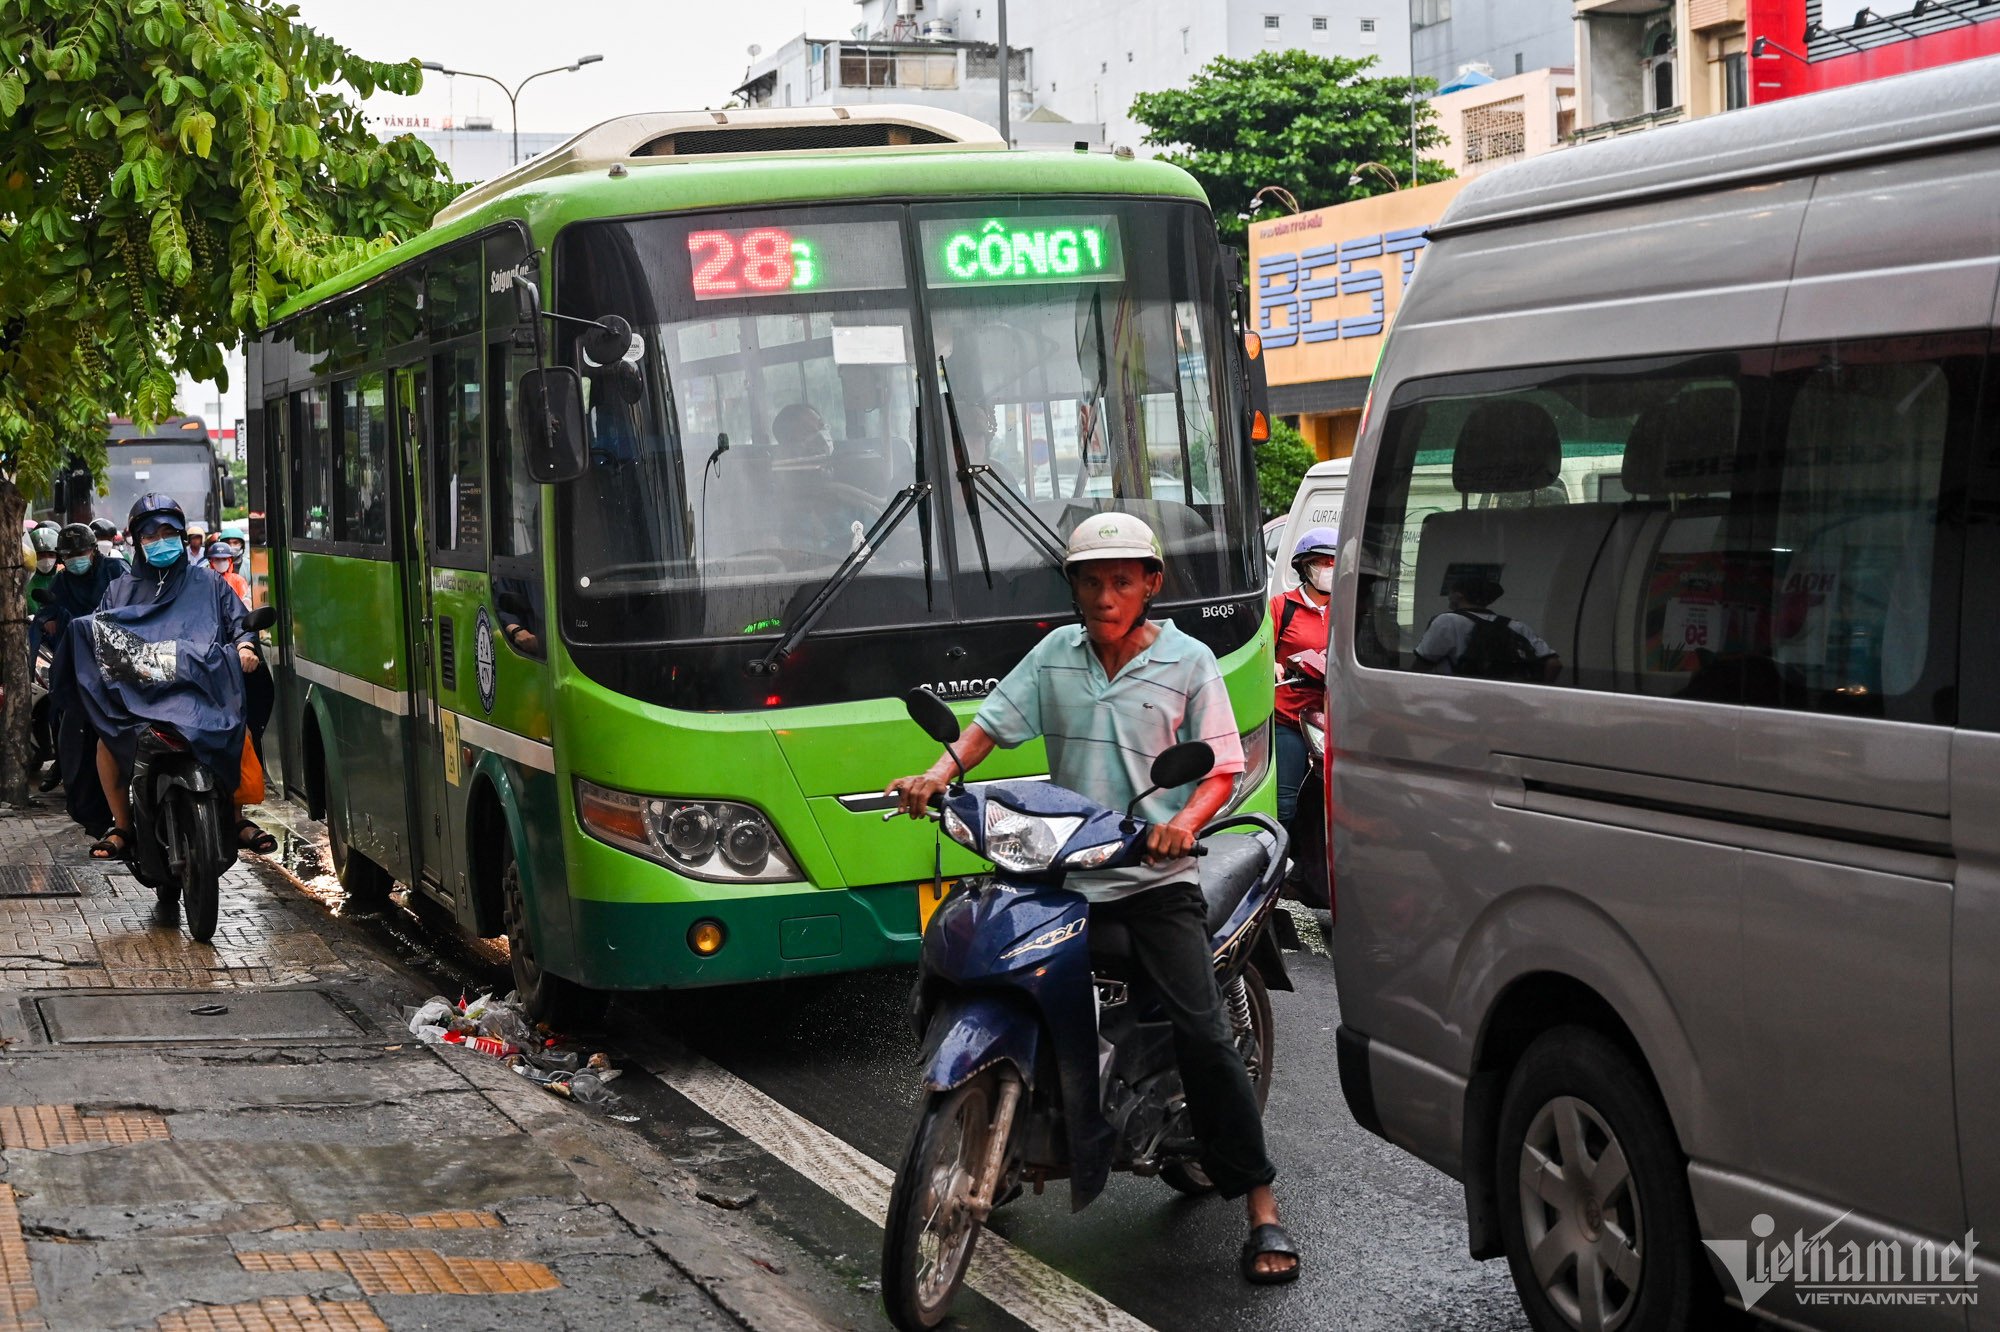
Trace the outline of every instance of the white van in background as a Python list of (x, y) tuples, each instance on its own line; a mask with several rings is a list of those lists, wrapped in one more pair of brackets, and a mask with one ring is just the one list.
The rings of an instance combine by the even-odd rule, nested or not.
[(1313, 464), (1301, 482), (1273, 557), (1269, 594), (1275, 596), (1297, 587), (1299, 580), (1291, 565), (1291, 554), (1300, 536), (1313, 527), (1324, 526), (1338, 530), (1351, 459), (1342, 458)]

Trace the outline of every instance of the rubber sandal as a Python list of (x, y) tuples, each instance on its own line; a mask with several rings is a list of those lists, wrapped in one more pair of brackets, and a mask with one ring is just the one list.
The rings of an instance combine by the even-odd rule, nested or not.
[[(247, 818), (239, 818), (235, 828), (238, 850), (263, 855), (277, 851), (278, 843), (274, 836)], [(256, 834), (246, 839), (244, 835), (246, 831)]]
[(90, 853), (92, 860), (123, 860), (128, 856), (133, 836), (132, 830), (114, 827), (90, 846)]
[[(1301, 1259), (1298, 1250), (1283, 1227), (1274, 1223), (1259, 1225), (1253, 1228), (1242, 1249), (1241, 1270), (1244, 1278), (1251, 1283), (1271, 1285), (1289, 1283), (1298, 1277)], [(1278, 1271), (1260, 1271), (1256, 1265), (1258, 1259), (1266, 1254), (1289, 1255), (1295, 1260), (1291, 1267)]]

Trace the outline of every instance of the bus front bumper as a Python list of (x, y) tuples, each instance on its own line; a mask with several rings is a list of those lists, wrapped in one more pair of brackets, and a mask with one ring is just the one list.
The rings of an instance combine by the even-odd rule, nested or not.
[[(905, 883), (854, 889), (811, 889), (762, 897), (733, 897), (722, 901), (634, 902), (576, 899), (572, 901), (579, 950), (579, 978), (594, 988), (625, 990), (700, 987), (914, 964), (920, 948), (918, 893), (930, 891), (930, 884)], [(704, 919), (719, 922), (726, 932), (722, 947), (709, 957), (699, 956), (689, 942), (690, 930)]]

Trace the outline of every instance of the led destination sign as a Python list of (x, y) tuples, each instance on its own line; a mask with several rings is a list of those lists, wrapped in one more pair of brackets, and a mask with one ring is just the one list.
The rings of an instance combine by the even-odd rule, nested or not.
[(1119, 280), (1123, 277), (1122, 244), (1116, 217), (1108, 215), (1085, 217), (927, 221), (922, 224), (927, 284), (932, 287), (974, 286)]
[(901, 288), (905, 283), (900, 230), (895, 222), (822, 223), (794, 228), (770, 226), (738, 229), (696, 229), (687, 235), (693, 295), (699, 301), (818, 292), (837, 292)]

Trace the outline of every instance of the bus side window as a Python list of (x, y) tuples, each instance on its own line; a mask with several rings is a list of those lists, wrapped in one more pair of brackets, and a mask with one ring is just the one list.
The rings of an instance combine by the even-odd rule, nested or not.
[(434, 376), (437, 425), (435, 432), (432, 540), (435, 549), (477, 555), (484, 546), (484, 450), (481, 352), (477, 345), (463, 345), (435, 358)]
[(327, 540), (330, 535), (328, 520), (328, 460), (331, 424), (328, 387), (320, 386), (292, 393), (290, 401), (292, 411), (290, 489), (291, 536), (310, 540)]
[(335, 508), (334, 540), (375, 546), (387, 543), (387, 421), (383, 373), (376, 371), (337, 384), (339, 445), (334, 455), (338, 502)]
[(503, 637), (516, 652), (536, 658), (544, 657), (543, 587), (537, 553), (539, 543), (541, 489), (530, 474), (514, 431), (515, 386), (518, 374), (527, 368), (527, 359), (514, 357), (508, 342), (495, 342), (488, 347), (488, 396), (493, 408), (490, 417), (492, 496), (492, 590)]

